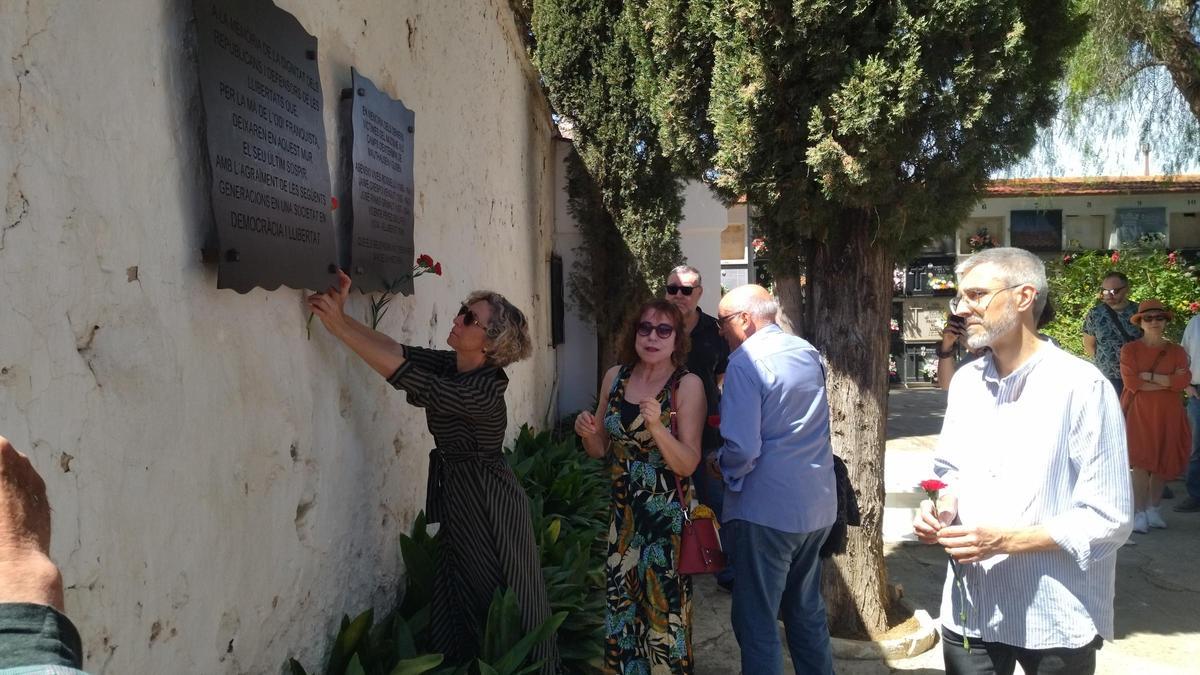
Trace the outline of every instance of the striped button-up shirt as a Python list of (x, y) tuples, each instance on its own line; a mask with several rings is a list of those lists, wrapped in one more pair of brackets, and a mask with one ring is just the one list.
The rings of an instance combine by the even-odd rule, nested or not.
[(959, 519), (964, 526), (987, 525), (1004, 528), (1044, 527), (1059, 549), (997, 556), (980, 563), (960, 565), (966, 600), (965, 614), (949, 567), (941, 606), (942, 625), (974, 639), (1032, 649), (1075, 648), (1089, 644), (1097, 634), (1112, 639), (1116, 553), (1131, 531), (1132, 501), (1124, 421), (1115, 392), (1103, 375), (1092, 365), (1043, 342), (1029, 360), (1006, 377), (1000, 378), (990, 353), (960, 370), (952, 380), (944, 424), (934, 462), (934, 472), (959, 500)]

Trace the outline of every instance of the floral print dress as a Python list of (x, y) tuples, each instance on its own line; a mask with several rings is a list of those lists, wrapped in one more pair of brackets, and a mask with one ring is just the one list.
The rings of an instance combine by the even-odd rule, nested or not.
[[(693, 672), (691, 632), (691, 578), (678, 573), (678, 556), (683, 514), (677, 494), (676, 477), (664, 460), (642, 418), (638, 404), (625, 401), (625, 390), (632, 368), (623, 365), (611, 389), (603, 423), (611, 441), (609, 457), (612, 503), (606, 564), (605, 672), (628, 675), (689, 674)], [(686, 371), (682, 368), (674, 373), (657, 397), (663, 409), (662, 424), (669, 428), (670, 392)], [(684, 492), (690, 492), (689, 481), (683, 480)]]

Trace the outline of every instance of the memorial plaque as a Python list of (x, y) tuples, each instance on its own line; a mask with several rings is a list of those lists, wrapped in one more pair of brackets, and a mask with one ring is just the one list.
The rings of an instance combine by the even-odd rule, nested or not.
[(407, 295), (414, 293), (411, 273), (415, 258), (413, 239), (413, 162), (414, 112), (382, 92), (369, 79), (352, 69), (352, 86), (348, 100), (351, 108), (352, 159), (350, 200), (342, 207), (348, 209), (351, 273), (359, 290), (369, 292), (387, 289)]
[(256, 286), (272, 290), (282, 285), (323, 291), (333, 283), (338, 260), (334, 226), (330, 211), (330, 186), (323, 115), (323, 99), (316, 59), (317, 39), (305, 31), (297, 19), (268, 0), (194, 0), (199, 37), (199, 73), (206, 119), (207, 144), (212, 175), (211, 198), (219, 250), (218, 287), (246, 292)]

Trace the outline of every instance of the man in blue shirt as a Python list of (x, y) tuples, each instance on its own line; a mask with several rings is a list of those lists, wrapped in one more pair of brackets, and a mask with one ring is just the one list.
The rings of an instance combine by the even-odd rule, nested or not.
[(731, 350), (721, 401), (721, 434), (725, 440), (717, 459), (726, 484), (722, 537), (732, 541), (732, 562), (738, 577), (733, 589), (732, 623), (741, 651), (742, 673), (780, 673), (782, 666), (782, 652), (775, 617), (782, 616), (796, 674), (831, 674), (833, 669), (825, 606), (820, 593), (820, 560), (818, 554), (836, 518), (837, 502), (824, 374), (819, 352), (806, 340), (784, 333), (775, 322), (778, 306), (770, 293), (758, 285), (736, 287), (721, 300), (718, 312), (719, 327)]

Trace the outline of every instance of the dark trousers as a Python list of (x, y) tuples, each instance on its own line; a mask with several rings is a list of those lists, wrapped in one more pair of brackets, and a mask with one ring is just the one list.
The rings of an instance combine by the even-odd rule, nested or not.
[(788, 645), (796, 675), (833, 675), (833, 662), (824, 601), (820, 591), (821, 565), (819, 551), (830, 531), (828, 527), (808, 533), (790, 533), (742, 520), (733, 520), (724, 526), (722, 534), (728, 533), (734, 541), (733, 555), (737, 577), (732, 592), (732, 626), (741, 651), (742, 672), (746, 675), (781, 675), (783, 660), (777, 620), (782, 617)]
[(1114, 378), (1116, 379), (1109, 378), (1109, 380), (1112, 384), (1119, 399), (1121, 397), (1124, 387), (1122, 378)]
[(964, 646), (962, 636), (943, 627), (942, 634), (946, 675), (1011, 675), (1015, 670), (1015, 665), (1019, 663), (1026, 675), (1093, 675), (1096, 667), (1096, 652), (1102, 645), (1102, 639), (1098, 636), (1089, 644), (1079, 648), (1069, 649), (1048, 649), (1038, 650), (1021, 648), (996, 642), (985, 642), (971, 639), (969, 652)]

